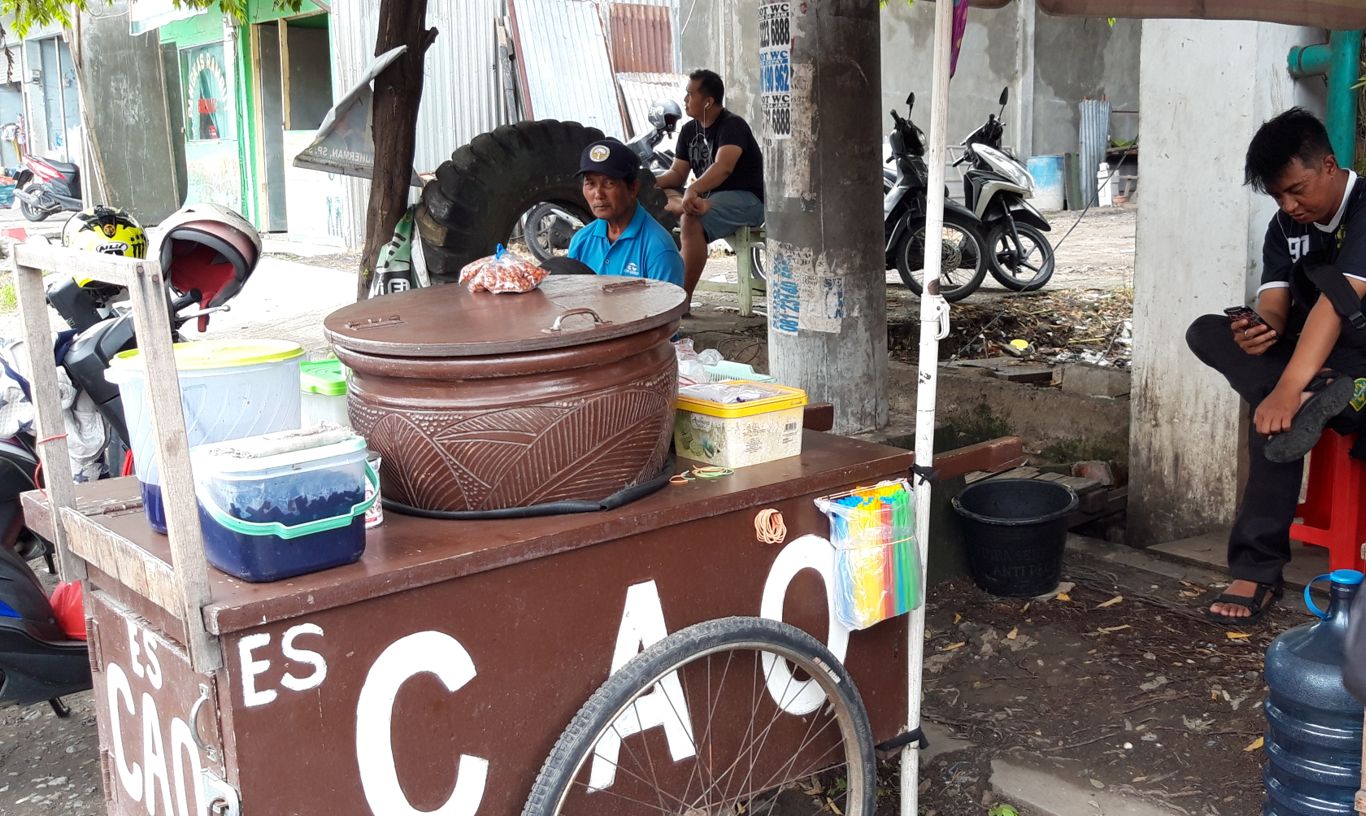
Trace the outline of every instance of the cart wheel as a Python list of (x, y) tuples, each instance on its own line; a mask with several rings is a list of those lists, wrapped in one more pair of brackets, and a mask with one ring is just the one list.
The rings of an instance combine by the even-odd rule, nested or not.
[(653, 645), (608, 678), (579, 711), (548, 756), (523, 810), (523, 816), (562, 814), (664, 814), (686, 816), (843, 813), (852, 816), (873, 816), (876, 796), (874, 747), (864, 705), (845, 668), (819, 641), (790, 625), (761, 618), (733, 617), (692, 625)]

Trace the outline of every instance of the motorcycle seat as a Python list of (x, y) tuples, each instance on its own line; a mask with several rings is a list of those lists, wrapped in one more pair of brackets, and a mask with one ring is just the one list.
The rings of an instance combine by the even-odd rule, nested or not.
[(71, 177), (78, 172), (78, 165), (71, 163), (59, 161), (51, 159), (44, 160), (59, 172), (68, 177)]

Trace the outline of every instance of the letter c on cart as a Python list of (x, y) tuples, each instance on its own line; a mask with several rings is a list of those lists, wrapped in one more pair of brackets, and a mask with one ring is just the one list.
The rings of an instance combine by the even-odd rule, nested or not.
[(371, 812), (385, 816), (417, 816), (430, 813), (439, 816), (474, 816), (483, 798), (489, 764), (486, 759), (461, 754), (457, 766), (457, 779), (451, 796), (444, 805), (433, 811), (419, 811), (413, 807), (402, 790), (396, 768), (392, 742), (393, 708), (397, 694), (407, 680), (422, 673), (433, 673), (453, 694), (477, 675), (469, 653), (455, 638), (441, 632), (425, 631), (406, 636), (386, 648), (372, 665), (359, 696), (356, 724), (356, 749), (362, 787)]

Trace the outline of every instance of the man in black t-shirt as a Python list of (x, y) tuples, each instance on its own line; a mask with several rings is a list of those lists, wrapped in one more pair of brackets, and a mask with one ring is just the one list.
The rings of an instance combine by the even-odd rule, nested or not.
[(1296, 107), (1263, 124), (1247, 149), (1245, 183), (1272, 196), (1280, 208), (1270, 222), (1263, 244), (1264, 267), (1254, 314), (1198, 317), (1187, 332), (1187, 343), (1199, 359), (1221, 373), (1253, 409), (1249, 438), (1249, 475), (1227, 548), (1232, 584), (1206, 611), (1211, 620), (1231, 625), (1255, 622), (1282, 593), (1282, 568), (1290, 560), (1289, 531), (1296, 511), (1303, 473), (1303, 459), (1326, 427), (1348, 432), (1358, 426), (1364, 396), (1356, 394), (1356, 377), (1366, 377), (1366, 334), (1346, 318), (1361, 318), (1362, 298), (1366, 296), (1366, 182), (1338, 165), (1323, 124), (1311, 114)]
[[(681, 127), (677, 145), (678, 154), (670, 169), (656, 179), (657, 185), (670, 193), (669, 210), (680, 216), (686, 288), (690, 302), (706, 262), (708, 242), (731, 236), (741, 226), (758, 226), (764, 222), (763, 157), (747, 121), (723, 108), (724, 87), (721, 77), (711, 70), (696, 70), (690, 76), (684, 102), (686, 113), (692, 118)], [(696, 179), (682, 191), (691, 171)]]

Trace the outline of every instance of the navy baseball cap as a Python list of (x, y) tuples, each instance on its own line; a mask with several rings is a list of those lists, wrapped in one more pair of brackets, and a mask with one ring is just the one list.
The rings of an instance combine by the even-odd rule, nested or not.
[(615, 139), (608, 138), (594, 142), (586, 147), (581, 155), (580, 167), (577, 174), (600, 173), (609, 177), (623, 180), (635, 177), (640, 168), (639, 158), (629, 147)]

